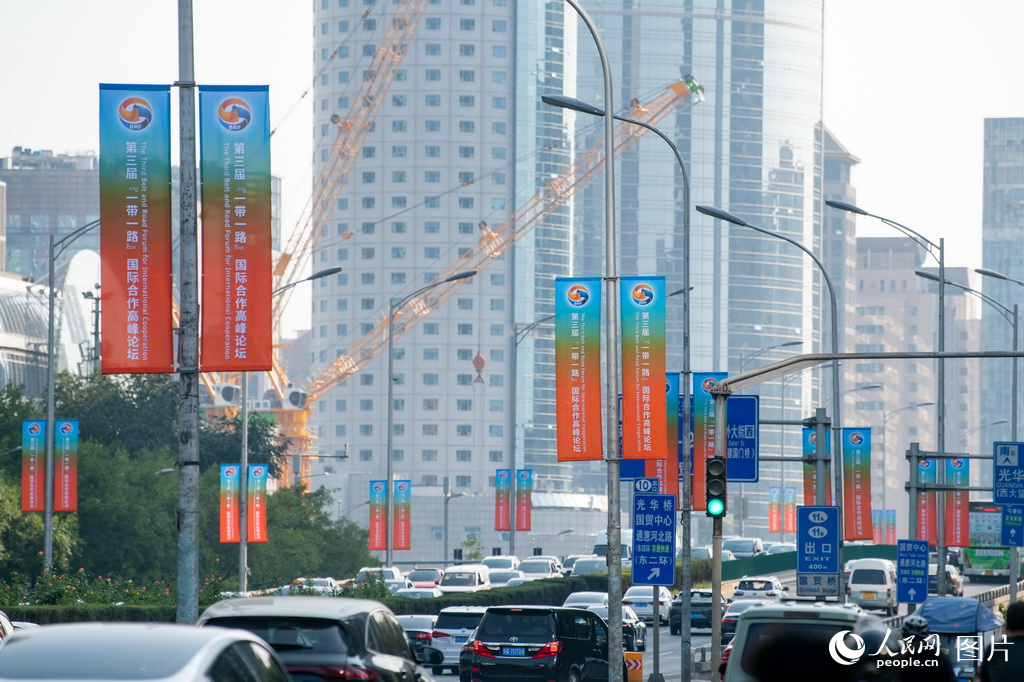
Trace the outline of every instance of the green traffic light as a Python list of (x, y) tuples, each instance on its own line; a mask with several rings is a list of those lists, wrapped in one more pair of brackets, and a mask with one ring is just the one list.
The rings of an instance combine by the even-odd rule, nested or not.
[(725, 512), (725, 504), (722, 500), (716, 499), (712, 499), (707, 502), (707, 514), (710, 516), (722, 516)]

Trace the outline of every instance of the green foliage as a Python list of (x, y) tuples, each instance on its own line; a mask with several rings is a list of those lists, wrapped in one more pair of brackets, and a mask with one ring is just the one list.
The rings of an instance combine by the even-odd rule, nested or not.
[[(42, 405), (25, 396), (20, 387), (6, 386), (0, 393), (0, 455), (20, 446), (21, 442), (22, 420), (27, 419), (43, 418), (45, 412)], [(14, 452), (3, 458), (4, 470), (15, 471), (6, 465), (14, 462), (20, 465), (20, 460)]]
[(479, 537), (472, 536), (464, 539), (460, 543), (464, 551), (464, 558), (469, 561), (477, 561), (483, 559), (483, 552), (482, 543)]

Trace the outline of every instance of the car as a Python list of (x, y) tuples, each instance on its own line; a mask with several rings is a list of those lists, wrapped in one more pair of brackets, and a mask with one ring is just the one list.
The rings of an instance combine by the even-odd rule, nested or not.
[(446, 568), (438, 587), (444, 593), (473, 592), (490, 589), (489, 577), (490, 569), (481, 564), (463, 564)]
[[(691, 548), (691, 559), (712, 559), (712, 546), (699, 546)], [(730, 551), (724, 548), (721, 552), (723, 561), (731, 561), (736, 559), (736, 556)]]
[(775, 543), (767, 550), (767, 554), (771, 555), (784, 553), (795, 552), (796, 550), (796, 545), (792, 543)]
[(525, 584), (532, 581), (532, 579), (524, 576), (510, 579), (505, 585), (507, 587), (513, 587)]
[(525, 577), (531, 580), (535, 580), (547, 578), (558, 578), (562, 577), (559, 565), (554, 561), (549, 558), (539, 557), (532, 557), (521, 563), (518, 570), (522, 571)]
[[(948, 596), (963, 596), (964, 588), (964, 577), (956, 567), (951, 564), (946, 564), (946, 588)], [(929, 594), (937, 594), (937, 584), (938, 564), (929, 564), (928, 588)]]
[(494, 588), (506, 586), (510, 581), (516, 578), (524, 578), (525, 576), (522, 571), (516, 570), (491, 570), (489, 578), (492, 590)]
[(562, 568), (561, 572), (564, 577), (570, 577), (572, 567), (577, 560), (581, 558), (587, 558), (595, 555), (586, 555), (576, 554), (567, 556), (562, 563)]
[(571, 576), (589, 575), (593, 574), (608, 573), (608, 569), (607, 562), (605, 557), (591, 557), (577, 559), (574, 563), (571, 570)]
[(412, 587), (400, 589), (395, 592), (393, 596), (414, 599), (426, 599), (439, 597), (444, 594), (438, 587), (420, 588)]
[(431, 645), (434, 626), (436, 619), (436, 615), (399, 615), (395, 617), (405, 633), (413, 653), (417, 661), (421, 661), (424, 648)]
[(283, 586), (277, 589), (275, 593), (278, 595), (297, 594), (310, 594), (314, 593), (323, 596), (333, 596), (340, 587), (336, 581), (332, 578), (311, 578), (301, 577), (296, 579), (289, 585)]
[(479, 606), (452, 606), (441, 609), (436, 620), (432, 634), (432, 646), (442, 652), (443, 658), (442, 662), (433, 666), (432, 671), (434, 675), (441, 674), (445, 668), (458, 673), (459, 657), (462, 646), (468, 642), (470, 636), (477, 627), (487, 607)]
[(26, 629), (40, 627), (37, 623), (25, 621), (12, 621), (12, 625), (14, 630)]
[(437, 568), (427, 568), (425, 569), (416, 569), (409, 573), (407, 577), (411, 582), (413, 587), (422, 587), (424, 588), (435, 587), (439, 584), (443, 574), (442, 570)]
[(769, 601), (756, 599), (748, 599), (731, 602), (723, 614), (721, 622), (721, 631), (722, 643), (726, 643), (732, 640), (737, 628), (737, 624), (742, 613), (758, 604), (774, 603)]
[(520, 563), (519, 558), (514, 555), (492, 555), (483, 558), (480, 563), (492, 570), (516, 570)]
[(574, 682), (608, 680), (608, 627), (600, 616), (588, 610), (541, 606), (503, 606), (488, 608), (477, 628), (468, 657), (473, 679), (482, 682), (505, 682), (515, 680)]
[(892, 615), (896, 608), (897, 577), (895, 564), (889, 560), (873, 558), (861, 558), (850, 563), (851, 573), (846, 582), (847, 599), (862, 608), (874, 608), (883, 609), (888, 615)]
[(538, 560), (543, 559), (551, 561), (555, 564), (555, 568), (560, 574), (563, 568), (562, 561), (560, 557), (552, 555), (535, 555), (530, 557), (531, 560)]
[[(712, 594), (711, 590), (692, 588), (690, 594), (690, 605), (691, 609), (690, 622), (690, 628), (711, 628), (711, 606)], [(675, 635), (681, 634), (682, 592), (671, 601), (669, 612), (669, 620), (670, 634)], [(722, 604), (726, 605), (730, 602), (723, 599)]]
[(657, 589), (659, 608), (659, 626), (668, 623), (669, 615), (669, 608), (673, 597), (667, 587), (630, 586), (623, 595), (622, 601), (623, 605), (631, 607), (639, 617), (646, 621), (654, 621), (654, 594)]
[[(248, 680), (254, 682), (283, 682), (289, 678), (279, 657), (263, 639), (247, 631), (215, 627), (197, 628), (190, 625), (163, 623), (84, 622), (58, 624), (19, 630), (9, 637), (0, 651), (0, 679), (71, 680), (85, 679), (134, 681), (159, 679), (164, 682), (195, 680)], [(311, 597), (319, 603), (327, 600)]]
[(371, 575), (378, 575), (382, 580), (392, 579), (399, 580), (405, 577), (402, 573), (399, 568), (393, 566), (389, 567), (362, 567), (357, 573), (355, 579), (357, 583), (364, 580)]
[(745, 576), (739, 580), (732, 596), (732, 600), (749, 599), (765, 599), (778, 600), (782, 598), (784, 593), (789, 591), (789, 587), (784, 587), (776, 576), (757, 576), (749, 577)]
[(581, 591), (569, 594), (563, 602), (562, 607), (586, 608), (593, 606), (608, 606), (608, 596), (606, 592), (599, 592)]
[(722, 546), (723, 550), (729, 550), (736, 558), (748, 558), (758, 556), (764, 554), (763, 543), (759, 538), (744, 538), (740, 537), (724, 541)]
[[(622, 609), (623, 635), (624, 649), (632, 651), (645, 651), (647, 642), (647, 624), (629, 607), (625, 606)], [(608, 607), (592, 605), (587, 608), (600, 616), (607, 625), (609, 620)]]
[[(347, 679), (375, 680), (379, 682), (410, 682), (422, 674), (404, 631), (392, 612), (382, 604), (370, 599), (327, 598), (303, 596), (273, 597), (224, 599), (208, 607), (199, 617), (199, 629), (216, 626), (246, 630), (266, 640), (277, 653), (287, 670), (299, 679), (310, 679), (314, 676), (328, 677), (341, 670)], [(424, 647), (421, 654), (428, 663), (442, 660), (442, 653), (430, 647)]]
[(412, 582), (406, 578), (399, 579), (401, 580), (391, 579), (387, 579), (384, 581), (387, 588), (393, 595), (399, 590), (412, 588), (413, 586)]

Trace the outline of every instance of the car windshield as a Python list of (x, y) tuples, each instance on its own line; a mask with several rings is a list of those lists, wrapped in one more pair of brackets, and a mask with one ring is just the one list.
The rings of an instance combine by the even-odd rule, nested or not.
[(439, 613), (439, 615), (434, 629), (441, 630), (471, 630), (477, 627), (482, 617), (482, 613), (462, 612)]
[(829, 646), (829, 641), (835, 633), (845, 629), (850, 629), (850, 624), (845, 624), (825, 622), (821, 623), (800, 623), (796, 624), (773, 622), (756, 622), (749, 625), (743, 647), (742, 669), (749, 673), (755, 669), (758, 653), (764, 651), (765, 646), (785, 641), (820, 642), (823, 649)]
[(477, 586), (477, 574), (472, 572), (446, 572), (442, 578), (440, 586)]
[(404, 630), (432, 630), (434, 623), (434, 618), (431, 616), (397, 616), (397, 619)]
[(766, 591), (772, 589), (774, 586), (772, 582), (768, 580), (741, 580), (738, 585), (738, 589), (742, 591)]
[(504, 637), (517, 636), (528, 640), (547, 641), (554, 639), (554, 615), (550, 612), (525, 610), (521, 609), (491, 609), (484, 616), (477, 631), (477, 637), (483, 640), (494, 637)]
[(737, 615), (747, 610), (759, 602), (755, 600), (747, 600), (745, 601), (738, 601), (731, 603), (726, 611), (725, 615)]
[(438, 577), (438, 572), (433, 570), (415, 570), (409, 574), (408, 579), (411, 581), (437, 581)]
[(605, 572), (607, 571), (607, 565), (604, 559), (590, 560), (592, 559), (580, 559), (573, 565), (572, 570), (574, 575), (581, 575), (586, 573)]
[(852, 573), (851, 577), (849, 581), (852, 584), (885, 585), (885, 572), (880, 569), (855, 569)]
[(723, 543), (723, 548), (733, 552), (752, 552), (754, 549), (754, 542), (751, 540), (730, 540)]
[(521, 577), (520, 571), (491, 571), (489, 578), (491, 583), (503, 583), (507, 582), (513, 578)]
[(691, 601), (710, 600), (712, 597), (712, 593), (709, 591), (691, 591)]
[(582, 593), (574, 593), (569, 595), (565, 600), (564, 605), (579, 604), (602, 603), (604, 595), (603, 593), (597, 593), (586, 592)]
[(525, 573), (550, 573), (550, 562), (546, 561), (526, 561), (519, 565), (519, 570)]
[(255, 634), (267, 641), (278, 652), (301, 650), (309, 650), (317, 653), (346, 654), (348, 650), (345, 632), (338, 622), (330, 619), (298, 618), (271, 616), (237, 616), (209, 619), (205, 624), (246, 630)]
[(432, 588), (404, 588), (396, 591), (395, 596), (414, 599), (431, 598), (435, 596)]
[(482, 564), (491, 568), (511, 569), (512, 565), (512, 559), (509, 557), (492, 557), (483, 560)]
[(104, 641), (96, 637), (77, 633), (77, 637), (63, 637), (59, 644), (59, 655), (55, 655), (54, 640), (45, 638), (35, 639), (29, 638), (17, 640), (17, 646), (6, 646), (0, 658), (4, 677), (21, 679), (58, 680), (72, 677), (83, 680), (143, 680), (169, 677), (180, 671), (195, 652), (195, 645), (169, 646), (163, 639), (132, 636), (130, 642), (108, 638)]

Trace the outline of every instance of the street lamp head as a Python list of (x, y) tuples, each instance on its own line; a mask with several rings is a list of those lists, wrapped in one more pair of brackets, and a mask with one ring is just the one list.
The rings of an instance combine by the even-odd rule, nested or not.
[(1010, 279), (1005, 275), (999, 272), (990, 269), (984, 268), (976, 268), (975, 271), (979, 274), (997, 279), (1004, 280)]
[(850, 203), (836, 200), (826, 200), (826, 205), (830, 207), (860, 215), (870, 215), (868, 212)]
[(477, 274), (477, 270), (471, 270), (469, 271), (464, 271), (451, 276), (444, 280), (444, 282), (451, 282), (472, 277)]
[(714, 207), (702, 205), (697, 205), (695, 208), (699, 213), (740, 226), (748, 226), (747, 222), (722, 209)]
[(551, 96), (545, 95), (541, 97), (543, 103), (553, 106), (568, 109), (579, 112), (597, 116), (605, 116), (604, 110), (581, 100), (571, 97), (559, 95)]
[(309, 276), (308, 280), (311, 281), (339, 273), (343, 270), (343, 266), (336, 266), (334, 267), (328, 268), (317, 272)]
[(920, 277), (931, 281), (938, 282), (940, 281), (939, 276), (932, 273), (927, 272), (923, 271), (915, 271), (915, 274)]

